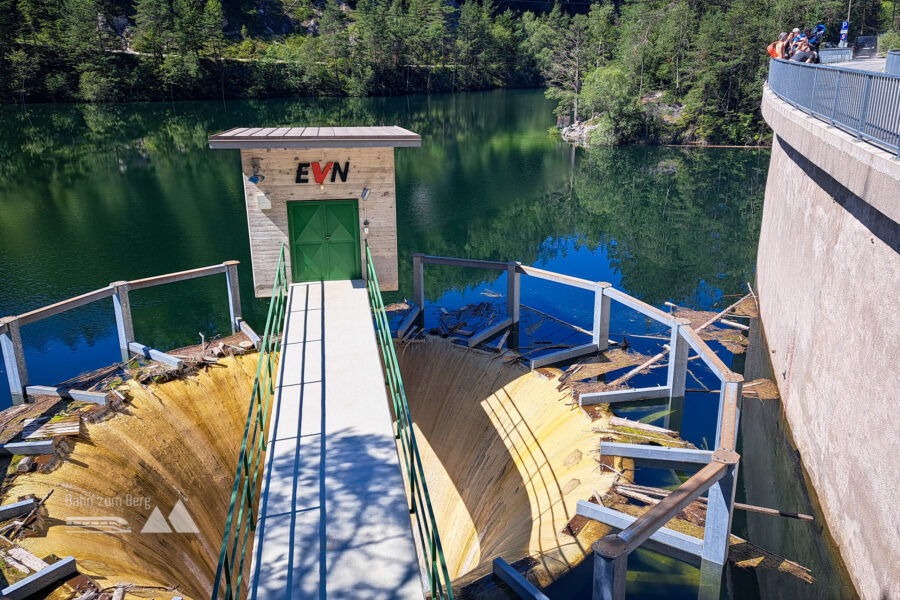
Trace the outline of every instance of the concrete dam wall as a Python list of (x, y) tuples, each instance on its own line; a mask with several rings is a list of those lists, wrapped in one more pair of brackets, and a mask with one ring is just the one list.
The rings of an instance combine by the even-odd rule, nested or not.
[(766, 87), (762, 102), (762, 112), (775, 134), (766, 190), (757, 264), (760, 311), (785, 412), (796, 443), (843, 558), (860, 595), (865, 599), (900, 598), (900, 579), (895, 559), (900, 555), (900, 515), (894, 505), (900, 473), (900, 401), (900, 346), (897, 342), (900, 319), (900, 160), (789, 106)]

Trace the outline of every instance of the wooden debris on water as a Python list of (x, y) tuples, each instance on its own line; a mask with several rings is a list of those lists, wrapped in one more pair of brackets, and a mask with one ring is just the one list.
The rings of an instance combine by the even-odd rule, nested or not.
[(721, 327), (714, 324), (722, 322), (722, 318), (715, 313), (708, 311), (697, 311), (679, 307), (673, 313), (676, 318), (685, 318), (691, 321), (690, 326), (695, 329), (701, 338), (707, 341), (717, 341), (734, 354), (739, 354), (745, 352), (748, 341), (747, 337), (741, 332), (744, 330), (731, 327)]
[[(605, 434), (601, 441), (622, 441), (628, 443), (652, 443), (667, 447), (694, 448), (693, 444), (682, 439), (677, 432), (638, 421), (611, 415), (607, 422), (607, 426), (598, 425), (592, 428), (593, 432)], [(594, 405), (588, 408), (594, 409), (604, 405)], [(597, 415), (602, 417), (603, 412), (601, 410)]]
[(759, 318), (759, 313), (755, 298), (753, 296), (751, 290), (751, 295), (746, 296), (737, 304), (736, 304), (732, 310), (732, 315), (750, 318)]
[[(673, 493), (664, 489), (632, 484), (624, 484), (616, 483), (613, 490), (620, 494), (635, 499), (645, 499), (645, 503), (655, 503)], [(806, 521), (814, 521), (814, 516), (806, 514), (786, 511), (742, 503), (734, 502), (734, 509), (739, 510)], [(708, 504), (708, 497), (701, 496), (696, 500), (704, 505)]]
[(771, 379), (760, 378), (743, 384), (742, 393), (745, 398), (751, 398), (763, 400), (776, 400), (780, 397), (777, 385)]
[(384, 307), (386, 312), (405, 312), (410, 310), (411, 305), (404, 301), (390, 304)]
[(584, 383), (589, 380), (604, 376), (610, 372), (638, 365), (646, 361), (649, 357), (633, 351), (616, 348), (610, 348), (596, 356), (591, 357), (573, 365), (567, 370), (561, 379), (560, 389), (569, 388), (576, 390), (576, 394), (592, 391), (608, 391), (605, 389), (589, 389), (593, 386), (597, 387), (595, 383)]
[(81, 418), (78, 414), (71, 416), (65, 416), (58, 419), (54, 418), (43, 424), (32, 432), (24, 436), (24, 440), (35, 440), (60, 436), (77, 436), (81, 434)]

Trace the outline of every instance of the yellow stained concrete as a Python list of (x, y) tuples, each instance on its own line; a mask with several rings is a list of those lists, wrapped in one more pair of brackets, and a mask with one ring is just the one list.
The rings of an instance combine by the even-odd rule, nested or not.
[[(104, 587), (123, 582), (149, 586), (179, 586), (179, 596), (197, 599), (209, 597), (223, 531), (258, 356), (222, 359), (223, 367), (213, 367), (191, 378), (150, 386), (152, 395), (132, 381), (127, 388), (132, 400), (124, 413), (100, 423), (86, 425), (88, 440), (81, 439), (62, 466), (49, 474), (33, 473), (18, 477), (4, 498), (13, 499), (29, 492), (41, 498), (51, 487), (56, 490), (47, 503), (50, 525), (45, 536), (25, 538), (20, 544), (41, 559), (51, 554), (75, 557), (80, 572), (88, 574)], [(180, 498), (200, 533), (140, 533), (155, 506), (166, 518)], [(129, 523), (132, 533), (83, 533), (65, 526), (70, 517), (122, 517)]]
[(590, 419), (577, 407), (570, 406), (571, 392), (555, 390), (559, 382), (503, 363), (502, 359), (460, 349), (439, 338), (428, 338), (425, 342), (402, 347), (399, 358), (444, 550), (456, 589), (489, 573), (493, 557), (501, 556), (510, 563), (531, 556), (538, 562), (528, 576), (543, 587), (582, 560), (592, 541), (606, 533), (606, 528), (591, 521), (576, 539), (561, 532), (576, 514), (576, 501), (589, 498), (593, 489), (603, 495), (614, 480), (610, 471), (601, 472), (596, 459), (597, 435), (592, 433)]

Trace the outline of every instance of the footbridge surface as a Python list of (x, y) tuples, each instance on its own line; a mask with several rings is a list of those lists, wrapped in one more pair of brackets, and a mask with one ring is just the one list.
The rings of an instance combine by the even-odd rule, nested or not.
[(324, 598), (422, 598), (424, 594), (406, 494), (365, 283), (361, 280), (295, 283), (289, 287), (285, 317), (258, 512), (248, 597), (257, 600)]

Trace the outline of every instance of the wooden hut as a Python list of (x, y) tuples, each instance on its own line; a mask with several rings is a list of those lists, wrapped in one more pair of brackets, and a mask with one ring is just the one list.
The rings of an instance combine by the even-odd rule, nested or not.
[(234, 128), (208, 137), (211, 149), (240, 149), (250, 243), (255, 295), (261, 297), (270, 295), (281, 243), (288, 245), (288, 269), (293, 282), (366, 278), (365, 243), (369, 244), (381, 290), (398, 290), (398, 270), (394, 147), (420, 147), (421, 136), (398, 126), (383, 127), (326, 127)]

